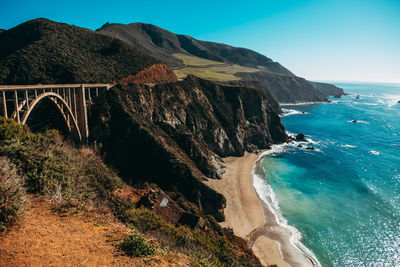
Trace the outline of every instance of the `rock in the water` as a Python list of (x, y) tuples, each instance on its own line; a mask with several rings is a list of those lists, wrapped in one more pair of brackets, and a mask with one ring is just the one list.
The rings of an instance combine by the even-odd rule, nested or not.
[(306, 147), (307, 150), (315, 150), (315, 148), (313, 147)]
[(351, 121), (354, 123), (355, 123), (359, 122), (356, 120)]
[(305, 137), (303, 133), (300, 133), (296, 135), (296, 141), (300, 141), (307, 142), (307, 139), (306, 141)]
[(297, 147), (302, 148), (303, 147), (300, 143)]
[(360, 95), (358, 95), (357, 94), (356, 99), (359, 99), (360, 97)]
[(400, 104), (400, 100), (396, 103), (399, 104)]

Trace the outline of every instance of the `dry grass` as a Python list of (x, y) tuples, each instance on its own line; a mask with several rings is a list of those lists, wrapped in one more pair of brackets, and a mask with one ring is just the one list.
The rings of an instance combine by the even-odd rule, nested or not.
[(239, 80), (242, 79), (233, 75), (238, 72), (258, 72), (261, 70), (253, 68), (245, 67), (234, 64), (233, 65), (225, 63), (204, 59), (198, 57), (181, 54), (174, 54), (175, 57), (183, 60), (186, 67), (180, 69), (174, 70), (175, 74), (181, 79), (186, 77), (187, 75), (191, 74), (201, 78), (217, 81), (230, 81)]

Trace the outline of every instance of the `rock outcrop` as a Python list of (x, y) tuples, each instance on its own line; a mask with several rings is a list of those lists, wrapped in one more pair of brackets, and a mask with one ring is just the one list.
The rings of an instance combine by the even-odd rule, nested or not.
[(104, 96), (98, 99), (91, 110), (90, 128), (92, 141), (100, 143), (106, 160), (115, 167), (128, 182), (133, 183), (146, 180), (157, 183), (166, 191), (179, 191), (190, 201), (195, 204), (206, 214), (212, 214), (219, 220), (223, 220), (223, 209), (225, 205), (225, 198), (201, 181), (208, 178), (219, 178), (221, 174), (219, 166), (222, 157), (235, 155), (240, 157), (246, 151), (254, 151), (267, 148), (274, 143), (280, 143), (287, 140), (284, 128), (277, 113), (273, 109), (262, 91), (250, 88), (219, 85), (193, 76), (190, 76), (180, 82), (156, 85), (152, 87), (137, 84), (119, 85), (112, 89)]

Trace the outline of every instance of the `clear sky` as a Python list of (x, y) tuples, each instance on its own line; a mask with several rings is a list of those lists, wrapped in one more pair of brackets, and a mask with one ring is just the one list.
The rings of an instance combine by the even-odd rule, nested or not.
[(210, 0), (197, 1), (133, 0), (129, 1), (113, 0), (82, 1), (72, 0), (65, 1), (49, 0), (0, 0), (0, 28), (8, 29), (28, 20), (41, 17), (92, 29), (96, 29), (106, 22), (115, 23), (123, 23), (142, 22), (151, 23), (174, 32), (190, 35), (198, 39), (221, 42), (236, 46), (246, 47), (257, 51), (279, 62), (297, 75), (313, 80), (400, 82), (400, 0), (291, 0), (271, 1), (267, 0), (227, 1)]

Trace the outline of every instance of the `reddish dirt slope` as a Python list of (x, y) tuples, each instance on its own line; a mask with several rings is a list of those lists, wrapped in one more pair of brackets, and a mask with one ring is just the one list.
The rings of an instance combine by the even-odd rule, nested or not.
[(178, 79), (174, 72), (167, 65), (163, 64), (154, 64), (142, 70), (134, 75), (129, 75), (118, 82), (122, 84), (137, 83), (143, 84), (152, 83), (163, 83), (174, 82), (178, 81)]
[[(59, 215), (54, 213), (49, 202), (42, 201), (35, 197), (30, 196), (25, 215), (20, 224), (12, 228), (8, 233), (0, 235), (0, 266), (115, 266), (187, 266), (188, 262), (184, 262), (182, 255), (171, 255), (175, 259), (179, 258), (179, 264), (172, 260), (168, 261), (159, 256), (155, 256), (144, 258), (130, 258), (121, 254), (112, 243), (119, 242), (129, 233), (130, 229), (111, 218), (91, 212), (85, 212), (85, 214), (65, 215)], [(100, 226), (95, 226), (100, 222), (102, 222)]]

